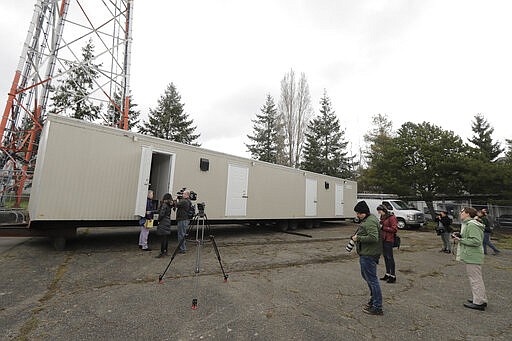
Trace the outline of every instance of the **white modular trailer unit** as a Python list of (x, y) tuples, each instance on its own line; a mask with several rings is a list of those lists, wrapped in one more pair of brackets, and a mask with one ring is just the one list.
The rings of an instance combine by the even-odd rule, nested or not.
[(55, 115), (49, 115), (42, 132), (37, 158), (29, 203), (30, 227), (36, 229), (57, 229), (62, 233), (64, 229), (86, 226), (108, 226), (135, 225), (144, 213), (148, 188), (154, 190), (155, 199), (160, 199), (167, 191), (175, 197), (177, 192), (185, 187), (197, 193), (197, 202), (205, 202), (205, 212), (210, 223), (228, 222), (275, 221), (299, 221), (340, 220), (354, 217), (353, 207), (356, 203), (357, 182), (230, 155), (122, 130)]

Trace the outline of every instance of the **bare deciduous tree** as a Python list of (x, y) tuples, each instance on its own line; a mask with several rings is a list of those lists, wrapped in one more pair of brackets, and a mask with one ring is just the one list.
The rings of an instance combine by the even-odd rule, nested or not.
[(279, 109), (284, 125), (286, 140), (288, 163), (289, 166), (298, 167), (300, 163), (300, 157), (305, 139), (305, 133), (313, 111), (311, 105), (311, 100), (306, 76), (302, 72), (298, 83), (295, 79), (295, 74), (292, 68), (289, 73), (285, 74), (281, 82), (281, 95), (279, 105)]

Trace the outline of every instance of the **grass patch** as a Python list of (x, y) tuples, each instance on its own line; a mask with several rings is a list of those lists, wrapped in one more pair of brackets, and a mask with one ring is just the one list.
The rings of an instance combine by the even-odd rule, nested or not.
[(492, 235), (491, 236), (491, 241), (499, 246), (499, 248), (505, 249), (512, 250), (512, 235), (510, 232), (500, 231), (494, 231)]

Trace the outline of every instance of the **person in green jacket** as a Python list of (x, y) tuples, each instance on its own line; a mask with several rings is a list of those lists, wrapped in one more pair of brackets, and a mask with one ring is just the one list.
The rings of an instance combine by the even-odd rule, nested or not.
[(360, 225), (356, 232), (351, 238), (355, 242), (360, 261), (361, 274), (363, 278), (367, 283), (371, 294), (370, 300), (363, 308), (363, 312), (372, 315), (383, 315), (382, 304), (382, 295), (378, 277), (377, 276), (377, 266), (382, 250), (382, 242), (379, 231), (380, 227), (378, 218), (371, 214), (368, 206), (364, 200), (357, 203), (354, 209), (358, 218), (360, 221)]
[(466, 270), (469, 280), (472, 292), (472, 299), (464, 303), (464, 307), (483, 311), (487, 306), (487, 299), (482, 274), (482, 265), (484, 261), (483, 243), (484, 225), (474, 218), (477, 216), (477, 210), (470, 207), (461, 209), (460, 218), (462, 222), (460, 235), (452, 234), (453, 238), (458, 242), (457, 259), (466, 264)]

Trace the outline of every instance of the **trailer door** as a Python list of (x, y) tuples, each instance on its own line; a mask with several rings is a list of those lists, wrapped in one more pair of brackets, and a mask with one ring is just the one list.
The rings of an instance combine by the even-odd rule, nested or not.
[(227, 189), (226, 196), (226, 205), (225, 216), (246, 216), (246, 210), (248, 195), (247, 196), (248, 182), (248, 168), (243, 166), (229, 164), (228, 169)]
[(152, 157), (152, 147), (142, 146), (141, 154), (141, 158), (139, 172), (137, 195), (134, 215), (145, 216), (147, 196), (147, 194), (150, 182), (150, 176)]
[(343, 216), (344, 214), (344, 188), (343, 184), (340, 184), (336, 183), (335, 186), (335, 216)]
[(317, 214), (317, 180), (313, 179), (310, 179), (306, 178), (306, 199), (305, 212), (305, 216), (316, 216)]

